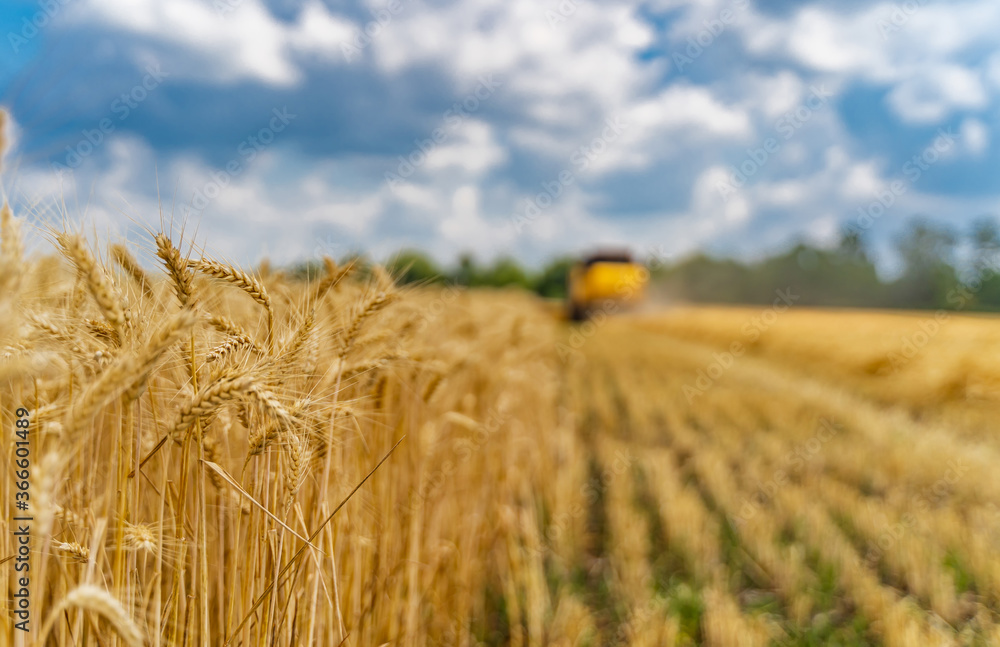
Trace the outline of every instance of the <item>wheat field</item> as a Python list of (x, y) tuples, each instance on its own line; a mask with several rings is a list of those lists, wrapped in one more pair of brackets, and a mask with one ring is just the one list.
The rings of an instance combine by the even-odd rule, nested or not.
[[(608, 317), (571, 327), (526, 293), (435, 287), (399, 288), (385, 270), (326, 261), (323, 276), (302, 282), (264, 266), (250, 273), (193, 248), (180, 236), (157, 230), (135, 243), (89, 240), (73, 230), (45, 230), (49, 252), (24, 255), (26, 227), (5, 207), (0, 254), (0, 406), (5, 469), (0, 557), (8, 574), (0, 643), (34, 645), (863, 645), (987, 645), (999, 642), (1000, 562), (995, 556), (1000, 538), (1000, 447), (993, 436), (1000, 386), (995, 319), (958, 315), (693, 308)], [(16, 524), (18, 419), (30, 421), (30, 632), (19, 631)]]

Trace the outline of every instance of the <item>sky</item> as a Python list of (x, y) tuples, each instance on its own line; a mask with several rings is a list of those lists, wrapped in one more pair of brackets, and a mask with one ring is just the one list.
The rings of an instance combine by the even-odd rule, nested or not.
[(918, 214), (965, 232), (976, 217), (1000, 212), (999, 139), (1000, 4), (989, 0), (949, 2), (795, 2), (784, 0), (621, 1), (561, 0), (40, 0), (5, 0), (0, 7), (0, 104), (12, 113), (1, 189), (19, 212), (37, 222), (64, 220), (130, 237), (165, 220), (217, 255), (249, 264), (266, 257), (277, 263), (362, 251), (381, 259), (402, 248), (420, 248), (445, 263), (468, 251), (485, 260), (508, 254), (535, 265), (560, 254), (616, 244), (667, 261), (698, 250), (745, 259), (759, 258), (797, 240), (832, 246), (845, 223), (863, 231), (891, 265), (890, 245), (908, 219)]

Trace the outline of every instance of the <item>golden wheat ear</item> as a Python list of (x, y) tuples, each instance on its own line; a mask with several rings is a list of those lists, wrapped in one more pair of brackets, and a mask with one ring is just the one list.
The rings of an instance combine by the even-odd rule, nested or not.
[(188, 267), (188, 260), (181, 253), (168, 236), (162, 232), (157, 234), (154, 238), (157, 250), (157, 255), (162, 261), (173, 285), (178, 300), (182, 306), (188, 305), (192, 298), (193, 288), (193, 276)]
[(234, 266), (203, 258), (191, 263), (192, 267), (207, 275), (231, 284), (242, 290), (261, 306), (265, 309), (267, 316), (267, 345), (269, 352), (273, 351), (274, 327), (274, 313), (268, 292), (262, 281), (256, 277)]
[(97, 261), (81, 235), (59, 232), (56, 237), (64, 255), (75, 267), (80, 278), (84, 280), (87, 287), (107, 322), (113, 327), (121, 339), (122, 333), (130, 318), (130, 314), (126, 308), (123, 299), (103, 268)]
[[(20, 219), (16, 218), (5, 197), (3, 197), (0, 209), (0, 301), (6, 302), (0, 309), (10, 311), (7, 303), (13, 303), (21, 289), (26, 268), (24, 255), (25, 251)], [(10, 143), (7, 134), (10, 118), (8, 112), (0, 106), (0, 177), (2, 177), (4, 157)]]
[(83, 584), (68, 593), (49, 615), (42, 628), (40, 644), (44, 643), (57, 621), (67, 609), (75, 607), (102, 617), (124, 642), (131, 647), (141, 647), (144, 643), (143, 632), (134, 622), (118, 600), (105, 590), (91, 584)]
[(116, 243), (110, 246), (111, 255), (115, 261), (125, 272), (140, 288), (144, 296), (148, 297), (152, 297), (151, 280), (124, 244)]
[(21, 277), (23, 270), (24, 245), (19, 222), (14, 216), (10, 207), (5, 201), (0, 209), (0, 294), (5, 294), (9, 299), (15, 293), (21, 282)]

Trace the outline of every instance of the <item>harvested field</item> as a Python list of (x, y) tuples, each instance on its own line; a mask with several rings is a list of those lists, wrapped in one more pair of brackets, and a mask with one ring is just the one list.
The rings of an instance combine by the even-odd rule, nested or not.
[(5, 645), (17, 637), (18, 547), (14, 534), (19, 420), (29, 420), (31, 639), (51, 644), (242, 645), (670, 645), (985, 645), (1000, 641), (995, 609), (1000, 608), (1000, 482), (995, 428), (1000, 401), (996, 319), (985, 317), (790, 309), (686, 308), (596, 320), (571, 328), (526, 293), (442, 288), (400, 289), (382, 270), (327, 263), (325, 275), (308, 284), (267, 269), (253, 274), (197, 254), (166, 234), (150, 235), (139, 247), (99, 249), (73, 233), (52, 235), (57, 256), (24, 258), (16, 219), (4, 217), (0, 286), (0, 402), (5, 463), (0, 559), (6, 559), (8, 594), (0, 634)]

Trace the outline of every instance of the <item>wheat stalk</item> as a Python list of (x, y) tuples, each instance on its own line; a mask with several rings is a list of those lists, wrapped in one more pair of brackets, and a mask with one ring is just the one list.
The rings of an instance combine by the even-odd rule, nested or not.
[(88, 548), (76, 542), (64, 542), (57, 545), (56, 547), (74, 561), (81, 563), (87, 563), (90, 558), (90, 552)]
[(273, 351), (274, 323), (274, 314), (271, 304), (271, 299), (263, 283), (255, 277), (235, 267), (203, 258), (195, 262), (194, 266), (203, 273), (213, 277), (227, 282), (242, 290), (266, 310), (268, 318), (268, 329), (267, 344), (269, 349)]
[(251, 391), (255, 385), (253, 377), (244, 373), (224, 375), (206, 386), (181, 407), (176, 420), (170, 429), (169, 436), (178, 443), (182, 442), (186, 433), (198, 417), (207, 415), (226, 403), (237, 399)]
[(63, 423), (67, 430), (75, 430), (77, 426), (89, 421), (96, 413), (120, 393), (128, 391), (130, 400), (137, 397), (143, 383), (157, 361), (168, 348), (178, 341), (190, 328), (197, 319), (192, 312), (185, 310), (176, 315), (157, 331), (140, 352), (122, 356), (114, 361), (74, 400), (67, 413)]
[(220, 315), (213, 315), (208, 318), (208, 322), (217, 330), (223, 334), (236, 337), (245, 336), (249, 336), (243, 327), (231, 319)]
[(278, 439), (280, 427), (276, 423), (272, 423), (262, 426), (255, 426), (251, 428), (248, 437), (248, 449), (247, 462), (251, 457), (259, 455), (269, 446)]
[(246, 348), (256, 353), (261, 352), (255, 343), (253, 339), (246, 335), (240, 335), (238, 336), (230, 336), (223, 342), (208, 352), (205, 358), (207, 362), (216, 362), (222, 360), (241, 349)]
[(98, 264), (80, 235), (61, 232), (56, 235), (64, 253), (73, 263), (106, 320), (112, 325), (121, 337), (130, 315), (125, 308), (121, 297), (102, 268)]
[(185, 308), (174, 315), (154, 333), (141, 349), (136, 353), (139, 379), (129, 386), (126, 392), (127, 397), (130, 401), (137, 399), (143, 390), (150, 374), (161, 357), (171, 348), (187, 336), (197, 322), (197, 316), (193, 309)]
[(15, 218), (12, 210), (8, 203), (4, 202), (0, 211), (0, 257), (10, 268), (21, 263), (24, 253), (24, 247), (19, 220)]
[[(880, 342), (914, 325), (912, 315), (785, 313), (752, 359), (734, 363), (692, 406), (683, 393), (740, 334), (741, 319), (728, 309), (609, 319), (588, 333), (581, 364), (561, 361), (557, 348), (565, 332), (527, 295), (470, 291), (452, 305), (431, 286), (396, 292), (388, 273), (373, 267), (367, 282), (334, 283), (345, 269), (328, 263), (320, 300), (315, 286), (280, 272), (255, 277), (270, 292), (275, 350), (260, 342), (261, 306), (224, 281), (202, 275), (167, 242), (157, 246), (169, 269), (145, 276), (154, 298), (139, 297), (124, 339), (93, 304), (86, 277), (66, 262), (22, 256), (25, 289), (0, 296), (0, 357), (0, 411), (8, 463), (18, 459), (14, 422), (27, 410), (32, 451), (30, 515), (34, 517), (29, 594), (51, 623), (35, 645), (130, 645), (127, 633), (152, 645), (471, 644), (485, 636), (519, 645), (636, 644), (770, 644), (833, 630), (849, 644), (993, 644), (1000, 596), (995, 540), (1000, 534), (1000, 484), (992, 467), (1000, 453), (990, 436), (1000, 380), (987, 352), (997, 336), (989, 318), (954, 317), (921, 352), (920, 371), (901, 371), (890, 383), (866, 373), (863, 365), (886, 352)], [(812, 449), (816, 416), (843, 417), (845, 430)], [(112, 286), (140, 292), (111, 246)], [(409, 441), (383, 473), (375, 462), (405, 434)], [(17, 478), (0, 480), (0, 496), (12, 506)], [(830, 364), (807, 380), (792, 362)], [(172, 439), (182, 440), (182, 450), (146, 461)], [(677, 614), (690, 604), (700, 607), (693, 627)], [(930, 408), (936, 389), (948, 390), (948, 406)], [(10, 620), (0, 632), (0, 645), (15, 644)], [(186, 284), (192, 291), (179, 309), (173, 295)], [(762, 590), (770, 594), (765, 614), (753, 603)], [(823, 591), (835, 574), (836, 596)], [(656, 581), (667, 565), (671, 582)]]
[(241, 270), (222, 263), (205, 259), (201, 259), (192, 263), (195, 268), (205, 274), (232, 284), (242, 290), (269, 312), (271, 311), (271, 300), (264, 285), (255, 277)]
[(162, 260), (174, 287), (175, 293), (181, 305), (186, 306), (191, 302), (193, 291), (193, 275), (188, 269), (188, 262), (173, 244), (169, 237), (162, 233), (158, 233), (155, 237), (155, 242), (157, 249), (157, 256)]
[(338, 357), (343, 358), (350, 351), (365, 321), (387, 305), (393, 300), (394, 295), (379, 291), (372, 294), (356, 312), (349, 325), (341, 339), (341, 348)]
[[(14, 217), (11, 209), (5, 201), (0, 209), (0, 300), (12, 301), (18, 293), (21, 285), (23, 273), (23, 266), (22, 262), (24, 250), (19, 221)], [(0, 124), (0, 133), (2, 133), (2, 124)]]
[(288, 467), (285, 476), (286, 500), (286, 506), (291, 505), (303, 482), (309, 458), (308, 446), (295, 432), (287, 434), (286, 452)]
[(326, 270), (326, 274), (317, 284), (311, 299), (314, 302), (321, 300), (331, 289), (335, 288), (355, 270), (356, 263), (354, 260), (342, 267), (338, 267), (337, 263), (330, 257), (324, 255), (323, 262)]
[(282, 349), (281, 352), (282, 359), (285, 363), (290, 364), (294, 363), (298, 354), (307, 341), (315, 325), (315, 311), (311, 310), (307, 315), (303, 322), (294, 335)]
[(156, 552), (156, 538), (154, 532), (148, 525), (142, 524), (134, 524), (126, 522), (124, 534), (125, 546), (131, 550), (140, 551), (152, 554)]
[(46, 640), (56, 621), (62, 616), (64, 611), (74, 607), (97, 614), (105, 619), (114, 629), (117, 634), (131, 647), (142, 647), (144, 641), (142, 632), (118, 601), (108, 592), (92, 584), (82, 584), (68, 593), (49, 614), (40, 633), (39, 644), (46, 644)]
[(296, 419), (279, 400), (273, 393), (255, 384), (249, 393), (278, 424), (287, 429), (293, 428), (296, 424)]
[(119, 265), (136, 283), (140, 288), (145, 296), (152, 297), (151, 281), (144, 270), (140, 267), (138, 263), (125, 246), (119, 242), (111, 246), (110, 249), (112, 256)]
[(79, 515), (73, 511), (65, 508), (57, 504), (54, 504), (54, 513), (55, 517), (64, 523), (82, 528), (85, 524), (84, 519)]
[(71, 433), (92, 419), (97, 412), (130, 386), (141, 376), (140, 364), (133, 355), (124, 355), (113, 362), (107, 368), (76, 397), (68, 409), (63, 421), (64, 428)]

